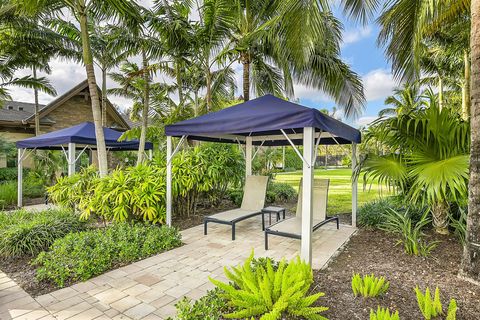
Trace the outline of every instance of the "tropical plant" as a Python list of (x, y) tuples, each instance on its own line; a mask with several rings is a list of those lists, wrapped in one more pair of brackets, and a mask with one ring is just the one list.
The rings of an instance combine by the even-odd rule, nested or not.
[(80, 232), (71, 233), (62, 238), (58, 239), (50, 246), (49, 251), (40, 253), (33, 263), (37, 268), (36, 275), (38, 280), (46, 280), (55, 283), (58, 287), (62, 287), (68, 283), (76, 281), (85, 281), (110, 269), (177, 247), (181, 245), (181, 236), (177, 229), (165, 226), (161, 227), (139, 223), (135, 224), (126, 223), (112, 224), (104, 229), (97, 229)]
[(466, 209), (459, 206), (457, 215), (450, 213), (449, 217), (450, 221), (450, 227), (452, 227), (454, 231), (454, 233), (463, 245), (465, 245), (466, 241), (466, 232), (468, 215)]
[(386, 217), (386, 221), (379, 228), (389, 232), (395, 234), (399, 237), (397, 244), (402, 244), (404, 248), (405, 253), (418, 256), (428, 256), (432, 250), (436, 247), (437, 242), (425, 242), (423, 230), (431, 221), (427, 216), (428, 211), (425, 212), (418, 222), (413, 223), (408, 209), (403, 213), (392, 209), (388, 209)]
[(362, 278), (359, 273), (355, 273), (352, 278), (351, 284), (353, 293), (355, 297), (360, 295), (365, 298), (372, 297), (376, 297), (382, 295), (387, 292), (390, 284), (386, 281), (384, 277), (377, 277), (373, 274), (369, 275), (364, 275)]
[(98, 94), (93, 62), (93, 57), (90, 36), (89, 23), (89, 19), (96, 19), (101, 20), (105, 18), (123, 22), (132, 25), (139, 23), (140, 19), (136, 4), (131, 1), (124, 1), (114, 0), (110, 1), (90, 0), (79, 0), (69, 1), (65, 0), (57, 1), (19, 0), (12, 0), (19, 11), (28, 16), (45, 16), (45, 17), (58, 15), (64, 18), (62, 10), (66, 10), (70, 12), (71, 16), (77, 18), (80, 28), (82, 51), (82, 60), (85, 66), (91, 101), (97, 143), (98, 161), (100, 176), (105, 176), (107, 173), (107, 161), (106, 148), (103, 129), (102, 128), (101, 109)]
[(399, 315), (397, 310), (396, 312), (391, 314), (389, 309), (387, 308), (381, 308), (379, 305), (377, 309), (375, 312), (372, 308), (370, 311), (370, 320), (400, 320), (400, 319)]
[(433, 224), (438, 233), (448, 233), (448, 203), (453, 202), (458, 203), (467, 197), (469, 138), (469, 123), (462, 120), (458, 113), (447, 108), (439, 109), (436, 96), (431, 92), (427, 92), (424, 102), (425, 106), (412, 112), (385, 119), (381, 119), (372, 124), (367, 130), (365, 135), (367, 141), (372, 140), (384, 146), (383, 154), (368, 153), (358, 168), (363, 171), (365, 182), (376, 178), (380, 183), (391, 184), (404, 195), (410, 203), (429, 204), (433, 217)]
[(375, 228), (379, 227), (383, 223), (384, 223), (386, 218), (387, 212), (390, 208), (397, 208), (398, 204), (390, 197), (383, 197), (367, 203), (366, 203), (359, 208), (358, 213), (358, 225), (364, 227), (371, 228)]
[(11, 213), (1, 213), (0, 221), (2, 222), (0, 228), (0, 255), (6, 257), (16, 257), (24, 255), (34, 256), (43, 250), (47, 250), (50, 245), (57, 239), (62, 237), (69, 233), (84, 230), (87, 225), (79, 220), (79, 217), (68, 210), (47, 210), (36, 213), (28, 213), (25, 211), (18, 211)]
[(175, 304), (177, 311), (175, 319), (178, 320), (195, 320), (199, 319), (212, 320), (216, 320), (221, 319), (222, 315), (227, 310), (226, 301), (221, 296), (221, 291), (217, 288), (213, 290), (209, 290), (205, 296), (193, 302), (190, 298), (185, 297)]
[[(442, 304), (440, 300), (440, 291), (437, 286), (433, 298), (432, 297), (429, 288), (427, 287), (424, 294), (418, 286), (414, 289), (416, 294), (418, 306), (425, 320), (429, 320), (441, 315), (444, 315)], [(457, 305), (455, 299), (451, 299), (447, 311), (446, 320), (456, 320)]]
[(395, 116), (407, 114), (411, 112), (416, 110), (422, 106), (422, 101), (418, 85), (412, 85), (408, 83), (405, 83), (402, 88), (396, 88), (393, 95), (386, 98), (384, 104), (393, 106), (391, 108), (387, 108), (380, 110), (378, 114), (380, 117), (387, 116)]
[(227, 318), (248, 318), (258, 316), (262, 319), (280, 319), (284, 316), (301, 317), (308, 319), (327, 319), (319, 314), (329, 308), (312, 306), (324, 294), (320, 292), (312, 295), (307, 295), (313, 280), (312, 270), (309, 264), (302, 262), (299, 257), (287, 264), (284, 259), (279, 263), (277, 271), (273, 269), (271, 260), (266, 260), (265, 266), (259, 265), (253, 270), (252, 261), (254, 256), (253, 252), (241, 267), (232, 267), (231, 271), (225, 268), (225, 274), (231, 283), (227, 284), (215, 279), (209, 278), (213, 283), (224, 292), (220, 295), (225, 298), (234, 311), (223, 316)]

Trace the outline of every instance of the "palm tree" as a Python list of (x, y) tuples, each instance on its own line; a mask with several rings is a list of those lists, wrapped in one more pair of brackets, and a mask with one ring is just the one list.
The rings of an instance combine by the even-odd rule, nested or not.
[(95, 127), (100, 176), (105, 176), (108, 172), (106, 147), (102, 124), (100, 103), (97, 90), (97, 86), (93, 62), (93, 57), (90, 38), (89, 23), (89, 18), (99, 19), (110, 18), (124, 21), (135, 25), (140, 20), (137, 7), (135, 3), (131, 1), (111, 0), (107, 1), (97, 0), (49, 0), (45, 1), (33, 0), (12, 0), (18, 7), (21, 12), (30, 15), (40, 14), (46, 16), (61, 15), (63, 10), (68, 10), (78, 21), (81, 33), (82, 53), (82, 59), (85, 66), (92, 106), (92, 110)]
[(379, 141), (387, 151), (384, 155), (368, 154), (361, 166), (365, 181), (376, 179), (383, 183), (393, 184), (399, 188), (407, 201), (411, 203), (419, 202), (430, 206), (436, 231), (440, 233), (448, 233), (448, 216), (449, 202), (457, 202), (467, 196), (469, 137), (469, 122), (464, 122), (456, 112), (448, 108), (440, 109), (438, 105), (438, 97), (430, 90), (420, 104), (424, 105), (411, 110), (407, 113), (399, 113), (393, 117), (380, 119), (368, 128), (365, 135), (367, 143), (371, 140)]
[(396, 88), (393, 95), (386, 98), (384, 104), (393, 106), (390, 108), (386, 108), (379, 111), (378, 115), (379, 117), (390, 116), (397, 116), (407, 114), (415, 110), (421, 106), (422, 102), (418, 85), (413, 85), (405, 83), (402, 88)]

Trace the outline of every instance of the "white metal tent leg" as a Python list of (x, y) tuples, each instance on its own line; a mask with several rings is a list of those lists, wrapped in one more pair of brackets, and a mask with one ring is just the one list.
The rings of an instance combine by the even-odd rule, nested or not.
[(172, 166), (171, 162), (172, 152), (172, 138), (171, 136), (167, 136), (166, 157), (167, 157), (166, 186), (166, 222), (168, 226), (171, 226), (172, 214)]
[(252, 175), (252, 138), (253, 137), (249, 136), (247, 137), (246, 138), (246, 148), (245, 157), (246, 169), (245, 173), (247, 177), (251, 175)]
[(18, 179), (17, 192), (17, 206), (22, 208), (23, 204), (23, 154), (27, 151), (24, 149), (17, 149), (18, 157), (17, 170), (18, 168), (18, 174), (17, 181)]
[(76, 147), (75, 143), (68, 143), (68, 160), (67, 158), (68, 166), (68, 176), (73, 176), (71, 175), (75, 174), (75, 167), (76, 159), (75, 155)]
[(315, 131), (313, 127), (305, 127), (303, 135), (303, 157), (305, 161), (303, 163), (303, 174), (302, 197), (302, 221), (301, 244), (301, 258), (310, 265), (312, 261), (312, 226), (313, 222), (312, 209), (312, 189), (314, 173), (314, 167), (313, 163)]
[(358, 185), (357, 176), (353, 175), (356, 165), (357, 161), (356, 156), (356, 143), (352, 143), (352, 226), (356, 228), (356, 220), (358, 201)]
[(151, 149), (149, 150), (148, 151), (148, 157), (151, 162), (153, 158), (153, 150)]

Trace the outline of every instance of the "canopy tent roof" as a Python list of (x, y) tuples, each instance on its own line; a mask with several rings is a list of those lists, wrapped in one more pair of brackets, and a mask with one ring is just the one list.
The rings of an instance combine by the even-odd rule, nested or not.
[(215, 112), (166, 126), (165, 131), (167, 136), (181, 137), (185, 135), (192, 140), (197, 140), (232, 143), (245, 143), (245, 137), (252, 136), (254, 145), (276, 146), (290, 144), (283, 135), (282, 130), (289, 136), (294, 144), (302, 144), (301, 135), (304, 127), (314, 127), (317, 132), (321, 132), (320, 144), (340, 144), (361, 143), (360, 131), (325, 114), (316, 109), (306, 107), (276, 97), (272, 95), (266, 95), (255, 99)]
[[(95, 125), (91, 122), (84, 122), (68, 128), (62, 129), (19, 141), (16, 143), (17, 148), (34, 149), (42, 149), (53, 150), (58, 149), (69, 143), (73, 143), (81, 145), (91, 145), (96, 146)], [(123, 133), (109, 128), (103, 128), (105, 138), (105, 142), (108, 149), (113, 151), (128, 150), (137, 150), (139, 146), (139, 140), (121, 141), (117, 141), (122, 134)], [(145, 150), (153, 149), (153, 144), (147, 141), (145, 145)]]

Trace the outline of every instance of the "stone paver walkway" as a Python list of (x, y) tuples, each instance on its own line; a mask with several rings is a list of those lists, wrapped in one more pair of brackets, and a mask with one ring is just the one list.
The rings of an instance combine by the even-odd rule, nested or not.
[[(261, 227), (260, 218), (247, 220), (238, 224), (236, 240), (231, 242), (231, 229), (226, 225), (209, 224), (209, 235), (203, 236), (203, 226), (198, 226), (182, 232), (184, 246), (146, 259), (104, 274), (84, 282), (33, 299), (4, 274), (0, 273), (0, 320), (18, 319), (31, 320), (63, 319), (78, 320), (101, 319), (165, 319), (175, 314), (174, 304), (184, 296), (197, 300), (213, 287), (208, 277), (226, 280), (222, 267), (240, 264), (254, 248), (256, 257), (267, 256), (277, 259), (284, 257), (290, 259), (298, 254), (300, 241), (276, 236), (269, 236), (269, 251), (264, 251), (264, 237)], [(317, 269), (323, 267), (334, 254), (348, 239), (355, 232), (354, 228), (341, 225), (340, 230), (336, 230), (333, 223), (314, 232), (313, 255), (313, 267)]]

